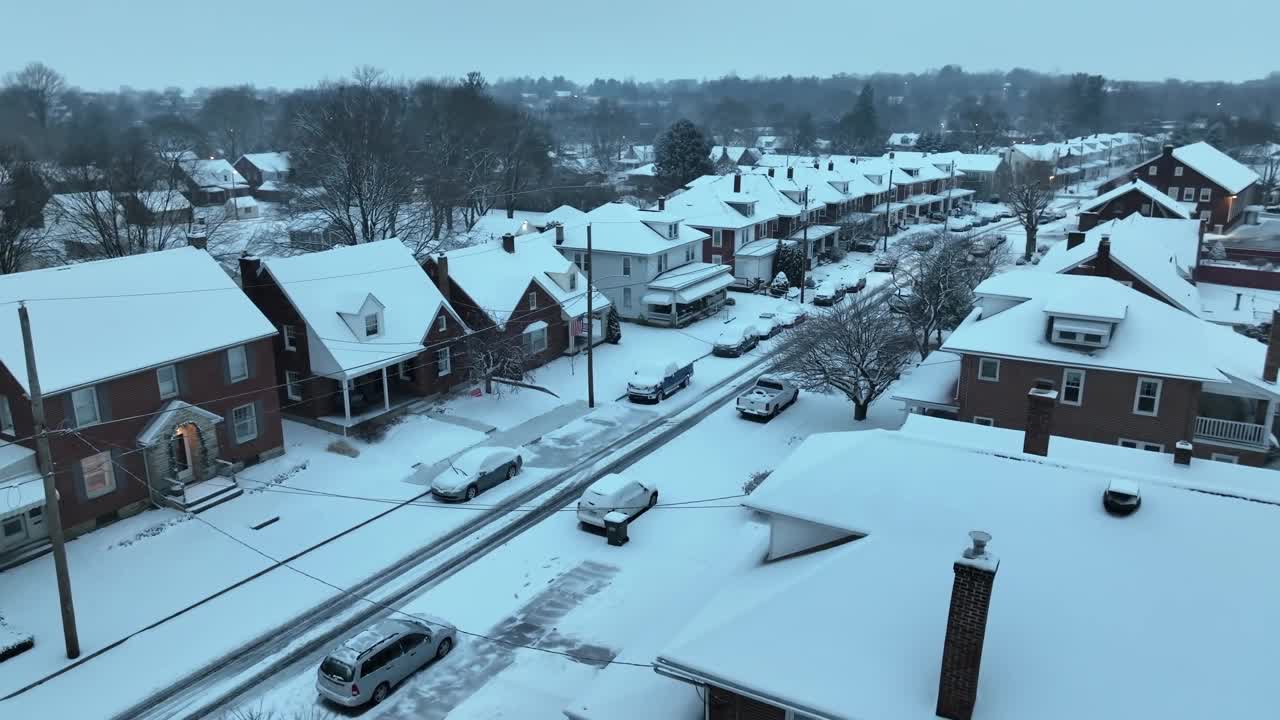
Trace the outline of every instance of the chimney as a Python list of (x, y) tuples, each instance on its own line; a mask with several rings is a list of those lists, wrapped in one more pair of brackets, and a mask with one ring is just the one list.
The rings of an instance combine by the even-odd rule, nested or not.
[(435, 257), (435, 278), (436, 285), (442, 296), (448, 301), (451, 289), (451, 279), (449, 273), (448, 259), (446, 255), (442, 253)]
[(1097, 226), (1099, 221), (1099, 214), (1096, 212), (1080, 212), (1078, 218), (1078, 230), (1083, 231), (1087, 231)]
[(1109, 277), (1111, 268), (1110, 243), (1110, 239), (1109, 235), (1103, 235), (1099, 242), (1094, 265), (1094, 274), (1098, 276), (1104, 276)]
[(515, 254), (515, 236), (511, 233), (507, 233), (502, 236), (502, 246), (504, 251), (511, 254)]
[(741, 174), (735, 173), (734, 178), (733, 193), (741, 193)]
[(769, 177), (774, 177), (775, 175), (775, 168), (771, 167), (769, 167), (767, 173)]
[(1069, 250), (1079, 246), (1084, 242), (1086, 233), (1082, 231), (1070, 231), (1066, 233), (1067, 241), (1067, 249)]
[(1280, 369), (1280, 310), (1274, 310), (1273, 313), (1265, 360), (1263, 375), (1264, 380), (1270, 383), (1275, 383)]
[(888, 154), (889, 159), (891, 160), (895, 159), (895, 152), (891, 150)]
[(820, 169), (820, 162), (816, 157), (813, 161), (813, 167), (815, 170)]
[(1044, 380), (1037, 380), (1035, 386), (1028, 392), (1028, 411), (1024, 436), (1023, 453), (1043, 456), (1047, 456), (1051, 432), (1052, 416), (1058, 393), (1054, 390), (1052, 381)]
[(787, 176), (786, 176), (788, 180), (794, 180), (794, 168), (788, 166), (787, 171)]
[(1194, 448), (1193, 444), (1184, 440), (1176, 442), (1174, 453), (1174, 461), (1175, 465), (1190, 466)]
[(1165, 144), (1162, 149), (1162, 153), (1163, 157), (1169, 158), (1173, 156), (1174, 146), (1171, 144)]
[[(565, 231), (562, 223), (557, 222), (554, 224), (555, 228), (555, 244), (558, 246), (563, 244), (565, 240)], [(660, 200), (660, 210), (661, 208), (661, 198)]]
[(506, 209), (506, 217), (509, 219), (514, 219), (514, 208), (509, 205)]
[(258, 284), (257, 281), (261, 271), (261, 260), (254, 256), (245, 254), (239, 258), (239, 267), (241, 286), (251, 298), (253, 293), (247, 292)]
[(1237, 292), (1234, 306), (1234, 310), (1239, 311), (1242, 299), (1242, 293)]
[(664, 211), (667, 198), (665, 195), (660, 195), (657, 200), (657, 207), (658, 211)]
[(188, 246), (203, 250), (207, 250), (207, 241), (208, 243), (207, 231), (204, 225), (193, 225), (186, 233)]
[(985, 549), (992, 538), (988, 533), (976, 530), (969, 533), (972, 544), (953, 565), (954, 577), (943, 651), (936, 709), (936, 716), (950, 720), (971, 720), (976, 700), (985, 634), (992, 590), (999, 563), (999, 559)]
[(829, 160), (828, 163), (828, 168), (827, 166), (828, 171), (833, 171), (834, 169), (834, 161)]

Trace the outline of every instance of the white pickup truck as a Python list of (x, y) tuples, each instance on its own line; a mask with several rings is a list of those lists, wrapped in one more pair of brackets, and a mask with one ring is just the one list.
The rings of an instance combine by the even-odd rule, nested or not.
[(771, 376), (762, 376), (748, 391), (738, 397), (736, 407), (739, 413), (745, 416), (770, 419), (794, 403), (798, 396), (797, 388), (787, 381)]

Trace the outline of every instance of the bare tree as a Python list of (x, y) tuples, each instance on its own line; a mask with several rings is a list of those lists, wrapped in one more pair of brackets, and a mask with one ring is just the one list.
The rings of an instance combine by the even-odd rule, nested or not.
[(1026, 240), (1023, 257), (1029, 261), (1037, 248), (1037, 235), (1044, 213), (1048, 208), (1054, 196), (1052, 189), (1047, 189), (1039, 182), (1019, 185), (1013, 188), (1009, 195), (1008, 204), (1016, 219), (1025, 231)]
[(267, 113), (266, 103), (258, 97), (257, 93), (252, 86), (217, 88), (206, 99), (198, 116), (200, 124), (229, 161), (234, 163), (244, 152), (256, 149), (262, 142), (266, 134), (265, 117)]
[(895, 294), (888, 300), (891, 311), (900, 316), (914, 337), (921, 358), (927, 357), (932, 348), (931, 340), (942, 343), (942, 332), (958, 325), (973, 307), (973, 289), (992, 274), (1006, 254), (1002, 246), (993, 247), (987, 239), (968, 236), (959, 237), (940, 231), (929, 236), (914, 236), (915, 244), (900, 257), (893, 279)]
[(61, 74), (41, 62), (31, 62), (20, 71), (6, 75), (5, 85), (17, 90), (29, 105), (30, 109), (41, 129), (48, 129), (52, 113), (66, 87), (65, 80)]
[(882, 394), (897, 377), (913, 356), (913, 341), (894, 315), (869, 295), (862, 295), (852, 301), (815, 316), (788, 332), (787, 339), (773, 364), (774, 371), (791, 379), (799, 388), (813, 392), (842, 394), (854, 404), (854, 420), (865, 420), (870, 404)]
[(0, 148), (0, 274), (7, 274), (27, 269), (49, 250), (43, 213), (49, 196), (35, 164), (16, 149)]
[(527, 365), (527, 357), (520, 337), (507, 337), (494, 327), (484, 331), (468, 335), (466, 342), (467, 362), (473, 378), (483, 382), (485, 394), (495, 394), (495, 378), (521, 383), (532, 378)]
[(1258, 188), (1265, 202), (1270, 202), (1270, 197), (1280, 183), (1280, 150), (1270, 155), (1264, 154), (1259, 157), (1254, 167), (1259, 175)]

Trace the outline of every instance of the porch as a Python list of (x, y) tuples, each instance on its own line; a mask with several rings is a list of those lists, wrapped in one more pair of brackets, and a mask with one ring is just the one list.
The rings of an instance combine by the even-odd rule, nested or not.
[(316, 418), (316, 426), (335, 432), (344, 433), (350, 429), (376, 418), (404, 408), (423, 398), (413, 384), (417, 373), (431, 371), (433, 367), (417, 367), (417, 358), (398, 362), (358, 376), (338, 381), (341, 390), (333, 398), (333, 413)]
[(648, 289), (641, 299), (646, 309), (640, 319), (647, 324), (674, 327), (680, 327), (715, 313), (725, 304), (727, 288), (735, 283), (730, 266), (704, 263), (691, 263), (677, 267), (659, 276), (649, 283)]
[(670, 327), (683, 327), (691, 323), (715, 314), (724, 306), (727, 293), (724, 289), (711, 295), (703, 297), (689, 303), (679, 303), (662, 305), (649, 303), (646, 298), (647, 309), (644, 320), (649, 324)]
[(1265, 451), (1273, 444), (1272, 429), (1276, 408), (1273, 400), (1209, 392), (1202, 392), (1194, 429), (1194, 441)]
[[(238, 466), (221, 458), (218, 426), (224, 423), (224, 418), (201, 407), (176, 399), (167, 403), (141, 431), (135, 440), (141, 449), (152, 502), (186, 512), (199, 513), (240, 496), (242, 492), (232, 473)], [(257, 410), (241, 421), (242, 428), (257, 431)]]

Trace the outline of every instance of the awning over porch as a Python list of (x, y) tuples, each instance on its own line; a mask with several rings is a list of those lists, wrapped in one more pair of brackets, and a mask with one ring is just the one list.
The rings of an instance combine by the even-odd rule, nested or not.
[(689, 304), (714, 293), (725, 289), (733, 284), (734, 278), (730, 273), (726, 272), (675, 291), (665, 290), (651, 290), (643, 295), (642, 299), (644, 303), (652, 305), (668, 305), (674, 302), (680, 304)]
[(34, 451), (17, 444), (9, 444), (0, 449), (0, 506), (0, 516), (16, 514), (45, 504), (43, 479), (38, 472)]
[(924, 206), (943, 201), (947, 198), (939, 195), (925, 194), (910, 196), (906, 201), (909, 205), (916, 206)]
[(838, 233), (840, 229), (838, 226), (828, 225), (811, 225), (807, 229), (803, 229), (792, 234), (788, 239), (794, 241), (800, 241), (804, 239), (807, 231), (807, 239), (810, 241), (820, 240)]
[(179, 412), (185, 410), (194, 415), (208, 420), (212, 425), (223, 421), (223, 417), (209, 411), (181, 400), (176, 399), (168, 402), (158, 414), (154, 416), (139, 434), (136, 439), (140, 446), (150, 446), (163, 439), (167, 441), (173, 432), (175, 419)]
[(908, 406), (921, 406), (952, 411), (957, 410), (956, 391), (960, 373), (960, 356), (949, 352), (941, 351), (934, 351), (918, 366), (907, 373), (897, 382), (892, 399), (899, 400)]
[(942, 193), (941, 195), (943, 199), (951, 199), (953, 200), (968, 197), (977, 194), (975, 190), (967, 188), (952, 188)]
[(898, 212), (906, 209), (909, 206), (901, 202), (894, 202), (891, 206), (887, 203), (882, 203), (876, 206), (872, 210), (872, 214), (882, 214), (886, 212)]

